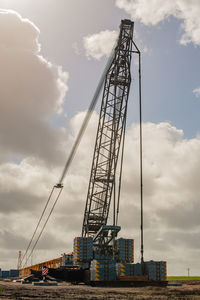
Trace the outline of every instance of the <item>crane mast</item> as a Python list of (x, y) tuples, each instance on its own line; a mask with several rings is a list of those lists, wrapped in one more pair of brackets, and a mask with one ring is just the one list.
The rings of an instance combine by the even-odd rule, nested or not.
[(111, 201), (116, 179), (116, 171), (122, 138), (124, 133), (124, 129), (126, 121), (127, 106), (131, 80), (131, 74), (130, 70), (132, 53), (133, 35), (134, 23), (129, 20), (121, 20), (120, 31), (112, 62), (106, 74), (101, 107), (98, 126), (94, 151), (90, 178), (85, 209), (82, 231), (82, 236), (89, 236), (94, 237), (98, 233), (102, 226), (108, 224), (107, 223)]

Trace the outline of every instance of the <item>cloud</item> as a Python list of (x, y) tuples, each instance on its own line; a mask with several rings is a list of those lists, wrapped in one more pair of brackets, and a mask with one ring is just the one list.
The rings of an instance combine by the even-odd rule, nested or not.
[[(198, 216), (199, 206), (200, 188), (198, 181), (200, 174), (199, 164), (200, 138), (185, 139), (183, 131), (167, 123), (144, 123), (143, 128), (144, 138), (143, 142), (144, 184), (144, 197), (145, 259), (167, 260), (169, 273), (173, 274), (182, 273), (187, 266), (181, 261), (180, 256), (184, 254), (185, 259), (193, 270), (193, 274), (198, 272), (194, 257), (198, 258), (198, 235), (200, 224)], [(98, 115), (94, 114), (78, 150), (76, 157), (65, 180), (65, 187), (62, 195), (48, 224), (34, 257), (34, 262), (55, 257), (61, 253), (71, 251), (73, 246), (73, 237), (80, 235), (87, 193)], [(15, 231), (16, 236), (21, 236), (19, 240), (27, 241), (30, 237), (49, 193), (49, 188), (56, 180), (61, 168), (50, 171), (46, 164), (40, 165), (40, 161), (27, 160), (17, 165), (13, 163), (9, 165), (4, 165), (0, 170), (0, 176), (2, 183), (0, 195), (2, 211), (1, 226), (2, 230), (10, 232)], [(139, 261), (140, 229), (140, 199), (139, 154), (139, 127), (136, 123), (127, 129), (124, 159), (122, 188), (120, 205), (119, 224), (122, 228), (120, 236), (135, 238), (136, 261)], [(70, 121), (71, 131), (67, 138), (66, 149), (70, 149), (85, 113), (79, 113)], [(57, 241), (50, 247), (44, 242), (48, 240), (48, 233), (52, 236), (56, 235)], [(112, 205), (109, 220), (112, 225)], [(23, 230), (25, 223), (28, 230)], [(8, 245), (8, 240), (1, 245)], [(6, 193), (5, 204), (3, 201)], [(18, 210), (18, 205), (23, 208)], [(2, 253), (6, 249), (2, 247)], [(193, 258), (189, 257), (192, 252)], [(25, 242), (23, 242), (22, 251), (24, 246)], [(4, 265), (9, 263), (4, 261)], [(14, 244), (9, 246), (13, 248)]]
[[(198, 202), (200, 191), (198, 183), (199, 173), (199, 160), (200, 142), (199, 138), (191, 139), (184, 139), (183, 131), (177, 129), (168, 123), (152, 124), (147, 122), (144, 126), (144, 173), (145, 243), (146, 259), (167, 259), (169, 263), (168, 269), (171, 273), (176, 272), (174, 265), (178, 271), (184, 268), (178, 262), (179, 256), (177, 252), (182, 253), (182, 247), (187, 248), (189, 253), (198, 246), (196, 233), (200, 226), (198, 216), (199, 206)], [(71, 251), (74, 236), (80, 235), (88, 185), (98, 115), (94, 113), (89, 127), (86, 132), (69, 173), (65, 181), (65, 188), (42, 239), (34, 256), (34, 262), (52, 258), (63, 252)], [(5, 228), (9, 232), (8, 237), (14, 231), (23, 241), (21, 249), (25, 247), (47, 198), (51, 184), (56, 182), (59, 169), (49, 173), (49, 169), (44, 163), (43, 167), (38, 160), (26, 160), (17, 165), (13, 163), (8, 165), (3, 165), (0, 170), (0, 174), (2, 185), (0, 194), (2, 211), (7, 213), (1, 220), (1, 228)], [(120, 210), (119, 223), (122, 227), (121, 236), (136, 238), (136, 261), (139, 257), (140, 192), (139, 185), (139, 126), (133, 124), (127, 131)], [(71, 133), (68, 137), (66, 147), (70, 148), (85, 113), (79, 113), (70, 121)], [(57, 242), (49, 248), (48, 243), (48, 233), (57, 237)], [(10, 245), (7, 238), (2, 244), (2, 253), (7, 246), (17, 249), (18, 243)], [(177, 257), (176, 265), (171, 256), (172, 251)], [(25, 223), (28, 230), (22, 231)], [(190, 240), (187, 244), (187, 235), (190, 235)], [(191, 261), (194, 271), (196, 265)], [(4, 266), (8, 264), (5, 258)], [(190, 216), (186, 221), (186, 214)], [(35, 215), (30, 215), (33, 210)], [(111, 216), (108, 222), (112, 222)], [(5, 234), (0, 237), (4, 239)]]
[[(114, 31), (106, 30), (95, 34), (89, 35), (83, 38), (83, 44), (85, 51), (85, 53), (88, 58), (89, 59), (93, 58), (94, 59), (99, 60), (104, 56), (109, 57), (110, 54), (117, 40), (119, 33), (120, 32)], [(140, 50), (144, 53), (150, 52), (150, 49), (144, 44), (143, 40), (139, 37), (138, 33), (134, 30), (134, 34), (136, 42)], [(76, 48), (75, 51), (76, 53)]]
[[(0, 36), (1, 66), (0, 72), (2, 85), (0, 92), (1, 109), (0, 114), (0, 229), (0, 252), (2, 268), (13, 268), (17, 262), (17, 250), (24, 250), (29, 240), (50, 192), (50, 188), (56, 183), (62, 170), (63, 163), (69, 153), (84, 116), (86, 112), (81, 112), (71, 119), (69, 132), (61, 128), (55, 129), (50, 126), (51, 117), (62, 110), (62, 105), (67, 88), (67, 75), (60, 67), (54, 66), (39, 54), (40, 46), (38, 42), (39, 30), (29, 21), (12, 12), (0, 12), (1, 30), (6, 32)], [(184, 139), (184, 132), (168, 123), (144, 123), (143, 127), (144, 137), (143, 159), (144, 165), (144, 210), (145, 240), (145, 259), (166, 259), (168, 263), (168, 269), (171, 274), (183, 273), (189, 264), (194, 274), (200, 272), (196, 263), (199, 257), (198, 246), (199, 248), (198, 234), (200, 226), (198, 215), (199, 207), (200, 187), (199, 182), (200, 172), (199, 163), (200, 141), (198, 137), (191, 139)], [(74, 237), (80, 235), (85, 205), (96, 131), (98, 120), (98, 114), (94, 113), (64, 183), (65, 187), (63, 192), (34, 255), (34, 262), (57, 257), (63, 252), (72, 251)], [(123, 171), (123, 177), (120, 207), (119, 223), (122, 227), (121, 236), (135, 238), (136, 252), (136, 261), (139, 260), (140, 226), (140, 193), (139, 160), (139, 124), (133, 124), (127, 129)], [(89, 57), (99, 59), (108, 52), (98, 46), (88, 53)], [(19, 39), (9, 39), (9, 30), (14, 31), (15, 25)], [(112, 223), (112, 217), (109, 217), (109, 223)]]
[(56, 157), (62, 157), (62, 153), (60, 144), (65, 134), (63, 130), (57, 131), (50, 126), (50, 119), (52, 115), (61, 112), (64, 99), (67, 89), (68, 73), (63, 72), (62, 68), (54, 65), (41, 56), (40, 51), (40, 45), (38, 41), (40, 32), (38, 28), (31, 22), (27, 19), (22, 18), (19, 14), (13, 11), (0, 10), (0, 76), (1, 80), (0, 99), (1, 110), (0, 115), (0, 152), (6, 154), (0, 156), (0, 161), (7, 158), (16, 157), (37, 156), (43, 160), (55, 162)]
[(0, 9), (1, 18), (0, 19), (0, 29), (1, 43), (1, 47), (3, 46), (6, 48), (12, 48), (30, 51), (36, 54), (40, 51), (40, 45), (38, 41), (39, 36), (40, 32), (39, 30), (30, 20), (22, 18), (17, 12), (10, 10), (6, 10)]
[(117, 38), (119, 32), (115, 31), (106, 30), (95, 34), (89, 35), (83, 38), (83, 43), (88, 59), (93, 58), (97, 60), (101, 59), (104, 56), (109, 56), (111, 52)]
[(134, 21), (138, 20), (146, 25), (156, 25), (163, 20), (167, 19), (168, 17), (173, 16), (181, 20), (181, 28), (183, 29), (183, 33), (181, 38), (180, 43), (187, 44), (191, 42), (196, 45), (200, 45), (200, 21), (199, 17), (200, 11), (200, 4), (198, 0), (171, 0), (167, 1), (161, 0), (148, 0), (150, 1), (142, 0), (116, 0), (116, 6), (121, 9), (124, 9), (131, 17)]
[[(143, 126), (144, 137), (143, 142), (143, 155), (144, 195), (145, 259), (167, 259), (169, 273), (174, 274), (184, 272), (185, 265), (179, 260), (179, 256), (184, 253), (186, 260), (190, 263), (194, 273), (199, 273), (194, 262), (190, 258), (191, 249), (198, 249), (197, 238), (200, 226), (199, 218), (198, 218), (200, 190), (198, 180), (200, 175), (199, 168), (200, 161), (198, 153), (200, 149), (200, 138), (189, 139), (185, 139), (183, 131), (176, 128), (168, 123), (155, 124), (146, 122)], [(131, 236), (135, 238), (136, 250), (136, 260), (139, 260), (139, 245), (140, 241), (139, 230), (140, 223), (139, 210), (140, 203), (139, 160), (139, 127), (136, 125), (132, 125), (127, 132), (125, 149), (122, 187), (119, 223), (122, 227), (121, 236)], [(176, 258), (176, 262), (173, 261), (173, 254)], [(198, 253), (193, 253), (197, 258)]]
[[(61, 66), (54, 65), (43, 57), (40, 52), (41, 46), (39, 42), (40, 31), (31, 21), (22, 17), (16, 12), (8, 10), (0, 10), (0, 76), (1, 80), (0, 99), (0, 184), (1, 188), (0, 195), (0, 229), (0, 252), (6, 268), (16, 266), (17, 254), (13, 256), (13, 249), (25, 248), (44, 205), (51, 186), (56, 183), (68, 150), (66, 146), (68, 136), (66, 130), (62, 128), (52, 128), (51, 123), (52, 117), (62, 112), (62, 107), (67, 89), (68, 73), (63, 71)], [(49, 237), (49, 243), (43, 243), (49, 245), (52, 236)]]
[(199, 96), (200, 98), (200, 88), (197, 88), (193, 90), (194, 95), (198, 98)]
[[(1, 208), (0, 217), (0, 252), (4, 258), (1, 264), (1, 268), (11, 268), (16, 265), (17, 255), (14, 258), (11, 249), (16, 251), (21, 249), (25, 250), (45, 204), (50, 193), (50, 189), (59, 179), (62, 168), (59, 164), (52, 166), (47, 164), (38, 157), (27, 157), (18, 162), (9, 162), (1, 163), (0, 168), (0, 204)], [(91, 127), (86, 130), (86, 135), (79, 148), (76, 159), (72, 164), (68, 175), (65, 182), (65, 188), (57, 206), (37, 247), (38, 249), (34, 255), (35, 262), (59, 256), (63, 252), (71, 251), (72, 243), (74, 235), (79, 235), (82, 222), (82, 212), (84, 209), (87, 186), (89, 180), (90, 158), (93, 152), (94, 136), (96, 129), (98, 116), (94, 113), (90, 123)], [(85, 111), (76, 115), (70, 122), (71, 130), (65, 137), (65, 152), (66, 158), (72, 146), (85, 114)], [(40, 228), (48, 215), (55, 199), (57, 190), (56, 190), (52, 197)], [(61, 144), (59, 144), (61, 152), (63, 150)], [(56, 241), (52, 236), (56, 235)], [(14, 240), (11, 236), (15, 236)]]

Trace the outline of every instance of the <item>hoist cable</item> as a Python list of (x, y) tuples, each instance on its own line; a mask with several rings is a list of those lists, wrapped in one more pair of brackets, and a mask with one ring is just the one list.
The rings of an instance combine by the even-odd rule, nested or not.
[[(121, 192), (122, 176), (123, 163), (124, 151), (125, 139), (126, 123), (126, 116), (125, 114), (125, 118), (123, 132), (122, 149), (121, 158), (120, 171), (119, 180), (118, 197), (117, 205), (116, 220), (116, 227), (118, 223), (119, 212), (119, 208)], [(126, 115), (127, 113), (127, 109), (125, 113)]]
[[(101, 77), (100, 78), (98, 85), (96, 89), (88, 110), (86, 114), (78, 134), (75, 141), (68, 158), (61, 176), (59, 182), (56, 186), (54, 186), (46, 203), (40, 218), (36, 226), (36, 228), (32, 236), (25, 253), (23, 256), (22, 261), (23, 261), (30, 247), (35, 236), (42, 219), (46, 210), (53, 193), (55, 187), (61, 188), (61, 190), (59, 194), (59, 196), (61, 192), (63, 187), (62, 183), (65, 177), (73, 159), (76, 153), (78, 147), (80, 143), (82, 137), (87, 127), (89, 121), (96, 105), (98, 98), (104, 83), (105, 77), (114, 57), (114, 51), (115, 47), (114, 47), (108, 60), (105, 68)], [(50, 217), (57, 202), (59, 197), (57, 197), (56, 200), (53, 205), (49, 215), (34, 245), (31, 252), (26, 260), (25, 265), (32, 254), (47, 223)]]
[(88, 110), (86, 114), (82, 124), (71, 151), (66, 163), (59, 181), (59, 184), (62, 184), (70, 165), (73, 159), (77, 149), (80, 143), (82, 137), (85, 131), (92, 114), (95, 107), (105, 79), (105, 77), (114, 57), (114, 48), (109, 58), (105, 68), (101, 77), (90, 105)]
[(22, 258), (21, 263), (22, 263), (31, 245), (36, 233), (39, 226), (43, 217), (47, 207), (52, 196), (55, 186), (54, 186), (51, 191), (46, 203), (42, 213), (39, 220), (37, 224), (34, 232), (29, 243), (25, 252)]
[(35, 242), (35, 243), (28, 257), (27, 258), (23, 267), (24, 269), (24, 267), (28, 261), (32, 254), (42, 234), (46, 226), (51, 215), (58, 200), (63, 189), (63, 187), (61, 187), (59, 192), (53, 205), (47, 218), (43, 226), (37, 239)]

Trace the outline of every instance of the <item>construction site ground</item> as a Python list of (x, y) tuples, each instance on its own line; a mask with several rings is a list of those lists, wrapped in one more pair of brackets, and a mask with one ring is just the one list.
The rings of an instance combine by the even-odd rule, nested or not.
[(69, 283), (58, 283), (58, 286), (33, 286), (32, 284), (24, 285), (19, 283), (0, 281), (0, 299), (16, 299), (20, 300), (33, 299), (87, 299), (85, 300), (94, 299), (135, 299), (133, 300), (142, 299), (168, 299), (172, 300), (177, 299), (200, 299), (200, 281), (183, 281), (181, 286), (153, 287), (148, 286), (136, 288), (132, 287), (124, 288), (116, 287), (118, 288), (102, 287), (92, 287), (84, 285), (72, 285)]

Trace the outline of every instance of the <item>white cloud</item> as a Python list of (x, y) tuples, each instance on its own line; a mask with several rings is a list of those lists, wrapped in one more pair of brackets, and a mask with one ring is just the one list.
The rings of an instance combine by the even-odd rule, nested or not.
[(120, 8), (125, 10), (131, 17), (134, 21), (137, 20), (141, 21), (144, 25), (155, 25), (162, 21), (170, 16), (173, 16), (183, 21), (182, 24), (182, 28), (184, 32), (181, 38), (181, 43), (186, 44), (192, 42), (198, 46), (200, 43), (200, 17), (199, 19), (200, 11), (200, 4), (199, 0), (171, 0), (167, 1), (163, 0), (116, 0), (116, 6)]
[(118, 35), (117, 31), (116, 31), (104, 30), (106, 31), (102, 31), (96, 34), (89, 35), (83, 38), (83, 42), (86, 53), (86, 56), (89, 58), (94, 58), (98, 60), (102, 58), (104, 55), (108, 57), (110, 54), (113, 48), (116, 41)]
[(0, 10), (0, 76), (1, 80), (0, 99), (0, 184), (1, 188), (0, 195), (1, 216), (0, 221), (0, 245), (1, 267), (16, 267), (17, 251), (13, 256), (13, 249), (25, 248), (38, 218), (46, 196), (49, 192), (49, 187), (56, 183), (58, 179), (58, 170), (60, 173), (60, 163), (64, 163), (66, 156), (66, 144), (67, 136), (66, 131), (62, 128), (55, 129), (51, 127), (50, 122), (52, 116), (62, 111), (62, 106), (67, 89), (68, 73), (63, 71), (61, 67), (54, 65), (43, 57), (40, 52), (41, 47), (38, 41), (40, 31), (30, 20), (22, 18), (19, 14), (13, 11)]
[(200, 97), (200, 88), (197, 88), (193, 90), (193, 92), (196, 97)]
[(9, 157), (14, 157), (37, 156), (42, 159), (52, 161), (63, 155), (57, 145), (62, 143), (63, 131), (57, 131), (50, 127), (49, 119), (52, 115), (61, 111), (67, 87), (68, 74), (60, 67), (53, 65), (40, 55), (40, 46), (38, 42), (39, 34), (39, 29), (30, 21), (21, 17), (18, 13), (11, 11), (0, 10), (0, 76), (1, 80), (0, 99), (1, 108), (0, 113), (0, 160), (4, 160)]
[[(200, 188), (198, 182), (200, 175), (199, 163), (200, 138), (185, 139), (182, 131), (167, 123), (154, 124), (146, 122), (143, 126), (144, 138), (144, 171), (145, 245), (145, 259), (166, 259), (168, 263), (168, 269), (170, 274), (182, 273), (186, 267), (180, 259), (182, 254), (194, 272), (199, 273), (195, 261), (199, 257), (197, 237), (200, 226), (198, 212), (200, 208), (199, 204)], [(1, 225), (2, 231), (0, 237), (1, 241), (2, 255), (5, 260), (4, 265), (12, 262), (13, 253), (8, 252), (6, 261), (5, 251), (10, 244), (10, 250), (20, 246), (15, 238), (16, 246), (10, 243), (6, 238), (14, 231), (20, 241), (22, 251), (26, 246), (49, 193), (49, 187), (56, 183), (61, 171), (60, 167), (51, 169), (46, 165), (37, 160), (26, 159), (17, 165), (12, 163), (2, 165), (0, 169), (1, 186), (0, 190), (1, 208)], [(73, 237), (80, 235), (89, 179), (98, 115), (94, 114), (78, 150), (76, 157), (65, 180), (65, 187), (62, 195), (48, 224), (46, 231), (49, 235), (57, 237), (57, 241), (49, 250), (48, 237), (45, 232), (34, 256), (34, 262), (58, 256), (63, 252), (72, 251)], [(120, 207), (119, 223), (122, 227), (121, 236), (135, 238), (136, 248), (136, 260), (139, 259), (140, 190), (139, 171), (139, 126), (134, 124), (127, 130), (124, 160), (122, 189)], [(85, 113), (79, 113), (70, 122), (71, 134), (67, 136), (66, 145), (66, 152), (69, 152)], [(24, 231), (24, 223), (28, 229)]]
[[(65, 162), (85, 113), (78, 113), (70, 122), (71, 134), (62, 129), (55, 130), (51, 128), (48, 121), (52, 114), (58, 113), (62, 108), (63, 99), (66, 89), (67, 74), (40, 56), (38, 38), (39, 30), (28, 21), (23, 19), (18, 14), (2, 12), (0, 15), (1, 29), (7, 32), (0, 36), (0, 73), (2, 85), (0, 91), (0, 151), (1, 155), (0, 174), (0, 255), (2, 268), (12, 268), (17, 263), (17, 250), (25, 249), (50, 191), (50, 187), (56, 183), (62, 170), (61, 162)], [(148, 122), (144, 127), (144, 188), (145, 226), (145, 259), (165, 259), (169, 262), (168, 269), (171, 274), (183, 273), (189, 264), (194, 274), (200, 272), (196, 262), (199, 258), (199, 247), (198, 234), (200, 225), (198, 213), (199, 209), (200, 187), (199, 183), (200, 171), (200, 138), (185, 139), (182, 131), (167, 123), (154, 124)], [(73, 237), (80, 234), (86, 198), (98, 116), (94, 114), (84, 136), (65, 182), (65, 188), (52, 216), (42, 239), (38, 246), (39, 250), (34, 254), (34, 263), (57, 256), (63, 252), (72, 251)], [(121, 236), (132, 237), (136, 239), (136, 259), (139, 258), (140, 189), (139, 174), (139, 126), (134, 124), (127, 130), (124, 160), (123, 177), (119, 223), (122, 227)], [(91, 47), (87, 55), (98, 59), (110, 51), (104, 49), (99, 46), (95, 48), (92, 38)], [(20, 27), (17, 31), (20, 38), (7, 40), (8, 30), (14, 31), (16, 22)], [(21, 161), (8, 162), (8, 156), (17, 158), (20, 154)], [(56, 242), (52, 242), (54, 236), (56, 236)], [(100, 43), (97, 37), (96, 44)], [(106, 42), (102, 44), (107, 46)]]
[(176, 4), (176, 1), (152, 0), (148, 1), (144, 0), (116, 0), (116, 6), (120, 8), (120, 9), (124, 9), (127, 13), (131, 15), (133, 21), (138, 20), (139, 20), (146, 25), (155, 25), (167, 17), (174, 11), (176, 7), (175, 2)]
[[(93, 58), (97, 60), (99, 60), (104, 56), (109, 56), (117, 40), (117, 38), (119, 34), (119, 32), (115, 31), (106, 30), (95, 34), (89, 35), (83, 38), (83, 43), (85, 50), (86, 55), (88, 59)], [(136, 43), (141, 51), (144, 53), (146, 53), (150, 51), (139, 36), (137, 32), (134, 33), (134, 34), (136, 41)]]
[(39, 30), (30, 20), (22, 18), (17, 12), (10, 10), (6, 10), (0, 9), (0, 16), (1, 14), (0, 21), (0, 39), (1, 47), (3, 46), (6, 48), (13, 48), (16, 50), (18, 49), (30, 51), (36, 54), (40, 51), (40, 46), (38, 40), (40, 32)]

